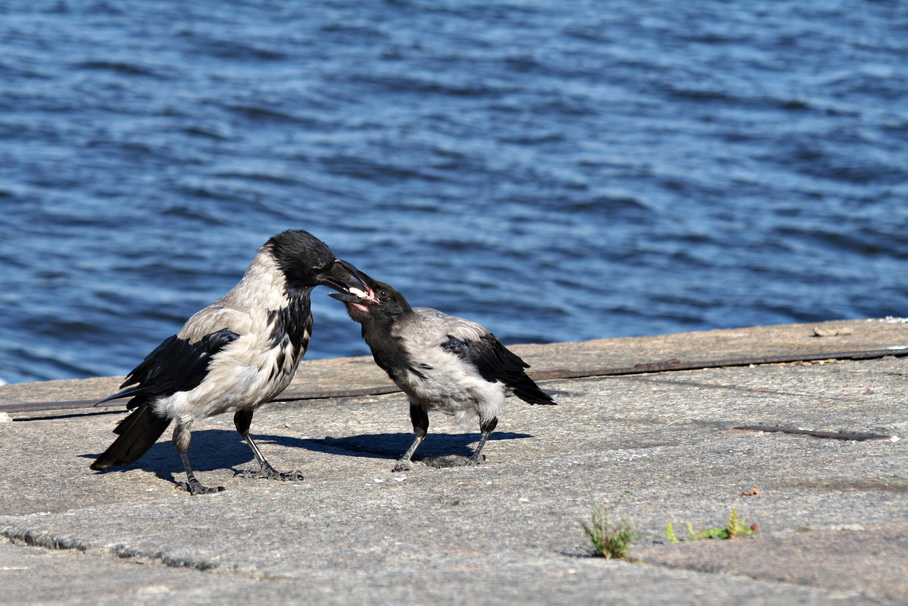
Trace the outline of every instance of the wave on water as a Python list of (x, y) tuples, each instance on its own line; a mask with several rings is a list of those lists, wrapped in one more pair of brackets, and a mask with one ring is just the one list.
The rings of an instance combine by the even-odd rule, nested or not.
[[(6, 3), (0, 13), (0, 376), (11, 382), (124, 374), (193, 313), (231, 288), (265, 239), (287, 228), (306, 228), (329, 243), (338, 255), (397, 287), (415, 303), (481, 321), (506, 343), (570, 341), (765, 324), (904, 315), (907, 308), (908, 215), (908, 4), (895, 2), (831, 3), (614, 1), (524, 1), (235, 3), (120, 0), (103, 3), (40, 1)], [(343, 308), (317, 290), (314, 295), (315, 330), (307, 359), (369, 353)]]

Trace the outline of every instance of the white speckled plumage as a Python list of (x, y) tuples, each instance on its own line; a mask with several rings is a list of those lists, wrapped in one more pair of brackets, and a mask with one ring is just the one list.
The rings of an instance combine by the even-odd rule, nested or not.
[(342, 292), (365, 287), (352, 266), (336, 259), (326, 244), (304, 231), (292, 230), (276, 235), (260, 248), (239, 283), (220, 299), (191, 316), (177, 334), (165, 340), (128, 375), (122, 391), (106, 399), (132, 396), (128, 406), (133, 412), (117, 425), (118, 438), (92, 465), (92, 469), (101, 470), (135, 461), (152, 445), (174, 419), (176, 423), (172, 440), (184, 464), (190, 493), (213, 492), (195, 479), (187, 454), (193, 421), (233, 411), (235, 425), (250, 447), (262, 470), (243, 474), (249, 476), (288, 479), (303, 479), (299, 472), (282, 473), (275, 470), (260, 452), (248, 432), (254, 410), (280, 393), (289, 384), (308, 345), (312, 328), (309, 293), (320, 283)]
[(207, 335), (225, 328), (237, 334), (237, 338), (211, 357), (206, 378), (198, 387), (189, 391), (180, 391), (153, 401), (155, 413), (189, 422), (235, 410), (254, 408), (280, 394), (290, 382), (308, 345), (311, 329), (305, 328), (302, 335), (300, 351), (296, 351), (288, 338), (274, 345), (270, 341), (275, 322), (269, 320), (269, 311), (285, 308), (291, 304), (286, 292), (286, 279), (269, 252), (260, 250), (241, 281), (218, 301), (194, 314), (176, 335), (193, 345)]
[(496, 426), (507, 395), (512, 393), (532, 404), (555, 404), (525, 373), (526, 363), (503, 346), (493, 334), (477, 323), (429, 308), (412, 308), (403, 296), (389, 285), (361, 275), (369, 289), (365, 296), (350, 293), (332, 296), (345, 302), (350, 317), (362, 325), (362, 335), (372, 351), (374, 360), (408, 396), (415, 437), (413, 444), (398, 460), (394, 471), (409, 469), (411, 456), (425, 437), (429, 426), (428, 411), (438, 410), (462, 420), (479, 418), (481, 438), (473, 454), (463, 464), (477, 464), (484, 444)]
[(452, 336), (463, 341), (476, 342), (492, 334), (480, 325), (467, 319), (449, 315), (433, 308), (417, 307), (412, 309), (412, 313), (401, 317), (393, 326), (390, 333), (393, 338), (399, 338), (412, 367), (401, 374), (399, 386), (418, 404), (429, 410), (436, 410), (455, 417), (458, 423), (478, 419), (482, 424), (498, 416), (503, 408), (507, 391), (506, 385), (499, 380), (489, 381), (482, 377), (475, 365), (465, 362), (461, 356), (442, 347)]

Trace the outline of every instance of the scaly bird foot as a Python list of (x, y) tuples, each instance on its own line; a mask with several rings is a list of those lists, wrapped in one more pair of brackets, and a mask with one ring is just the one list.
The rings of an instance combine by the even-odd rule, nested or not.
[(398, 460), (391, 472), (403, 472), (411, 470), (411, 462), (408, 460)]
[(188, 492), (192, 495), (207, 494), (213, 494), (227, 490), (222, 486), (209, 487), (203, 485), (193, 478), (190, 482), (178, 482), (178, 487)]

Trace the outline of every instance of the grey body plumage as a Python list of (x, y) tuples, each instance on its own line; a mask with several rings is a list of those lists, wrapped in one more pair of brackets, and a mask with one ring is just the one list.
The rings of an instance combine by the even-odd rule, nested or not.
[(132, 397), (127, 406), (132, 412), (113, 430), (120, 436), (90, 467), (96, 471), (129, 464), (141, 457), (174, 420), (173, 441), (187, 473), (187, 489), (194, 494), (223, 490), (206, 487), (195, 478), (188, 455), (192, 424), (195, 420), (233, 411), (235, 426), (250, 447), (261, 469), (241, 474), (246, 476), (301, 480), (301, 472), (279, 472), (270, 465), (248, 433), (255, 408), (279, 394), (291, 380), (310, 340), (313, 323), (310, 307), (310, 290), (322, 284), (344, 293), (365, 288), (354, 267), (336, 259), (326, 244), (304, 231), (289, 230), (271, 238), (259, 250), (240, 282), (220, 299), (193, 315), (177, 334), (166, 339), (128, 375), (121, 391), (104, 400)]
[(429, 426), (428, 411), (437, 410), (462, 418), (475, 417), (479, 421), (481, 438), (471, 457), (461, 464), (479, 464), (483, 446), (496, 426), (507, 395), (512, 393), (530, 404), (556, 404), (525, 373), (528, 364), (502, 345), (492, 333), (477, 323), (430, 308), (412, 307), (400, 293), (388, 285), (360, 273), (369, 290), (364, 296), (350, 293), (328, 293), (333, 297), (345, 302), (350, 317), (362, 325), (362, 335), (372, 351), (374, 360), (408, 396), (415, 438), (408, 450), (398, 458), (394, 471), (409, 470), (412, 456), (425, 437)]

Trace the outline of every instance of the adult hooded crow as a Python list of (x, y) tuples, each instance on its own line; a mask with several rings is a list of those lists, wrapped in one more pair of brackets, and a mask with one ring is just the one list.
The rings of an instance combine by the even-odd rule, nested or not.
[(310, 308), (310, 290), (321, 284), (342, 292), (365, 294), (365, 286), (354, 267), (336, 258), (326, 244), (303, 230), (288, 230), (269, 239), (259, 250), (240, 282), (218, 301), (194, 314), (177, 334), (166, 339), (128, 375), (119, 392), (102, 401), (132, 396), (127, 406), (132, 412), (113, 430), (120, 436), (90, 467), (96, 471), (129, 464), (141, 457), (175, 419), (173, 441), (187, 473), (187, 489), (193, 494), (217, 492), (224, 489), (204, 487), (194, 476), (187, 452), (194, 420), (233, 411), (235, 427), (250, 447), (261, 470), (237, 473), (245, 476), (290, 480), (304, 479), (300, 471), (278, 472), (266, 459), (248, 433), (255, 408), (282, 392), (291, 380), (308, 345), (313, 324)]
[(482, 436), (472, 455), (461, 463), (471, 465), (480, 464), (482, 449), (498, 422), (497, 418), (508, 394), (512, 393), (530, 404), (556, 404), (524, 372), (529, 365), (502, 345), (494, 335), (477, 323), (429, 308), (412, 308), (401, 294), (389, 285), (360, 274), (368, 288), (366, 292), (328, 293), (346, 304), (350, 317), (362, 325), (362, 335), (372, 351), (374, 360), (408, 396), (415, 440), (397, 461), (393, 471), (410, 470), (411, 457), (426, 436), (429, 424), (428, 410), (438, 410), (462, 418), (470, 416), (478, 417)]

